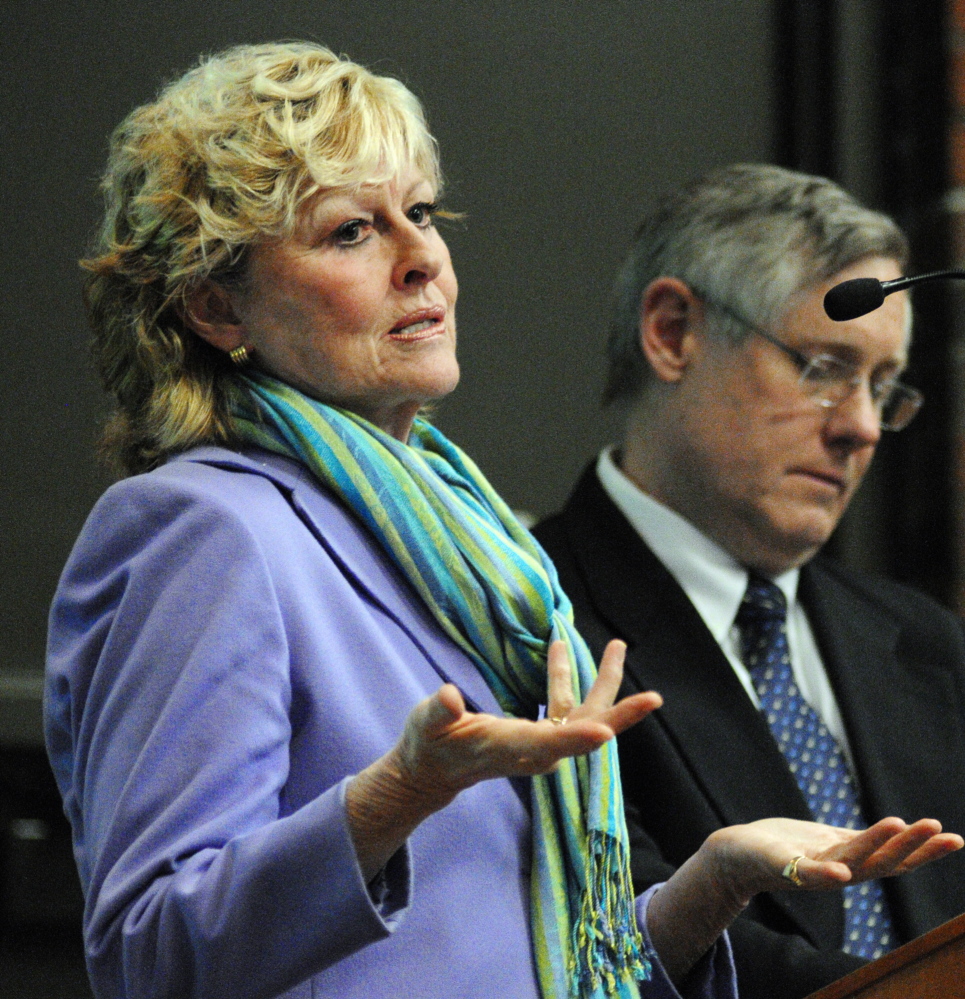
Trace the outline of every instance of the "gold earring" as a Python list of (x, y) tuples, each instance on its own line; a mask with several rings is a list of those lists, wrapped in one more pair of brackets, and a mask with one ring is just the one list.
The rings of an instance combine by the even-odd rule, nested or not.
[(245, 345), (242, 344), (229, 352), (229, 356), (234, 364), (240, 367), (244, 366), (249, 362), (250, 358), (248, 350)]

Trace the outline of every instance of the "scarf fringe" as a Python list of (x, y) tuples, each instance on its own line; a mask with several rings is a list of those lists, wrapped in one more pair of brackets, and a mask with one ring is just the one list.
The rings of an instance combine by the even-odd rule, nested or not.
[(636, 921), (634, 893), (629, 874), (629, 851), (620, 841), (602, 830), (590, 830), (587, 841), (585, 890), (582, 894), (580, 916), (574, 923), (570, 993), (573, 999), (595, 996), (603, 986), (605, 995), (614, 995), (623, 984), (650, 979), (652, 971)]

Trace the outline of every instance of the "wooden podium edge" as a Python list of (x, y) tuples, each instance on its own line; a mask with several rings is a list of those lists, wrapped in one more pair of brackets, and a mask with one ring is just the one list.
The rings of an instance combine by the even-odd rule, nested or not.
[(816, 992), (812, 993), (807, 999), (844, 999), (887, 977), (898, 969), (916, 962), (924, 957), (941, 949), (954, 940), (965, 934), (965, 912), (934, 929)]

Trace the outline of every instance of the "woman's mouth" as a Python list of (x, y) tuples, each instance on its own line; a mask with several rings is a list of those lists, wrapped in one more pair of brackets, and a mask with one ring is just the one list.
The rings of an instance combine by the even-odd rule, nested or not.
[(445, 328), (444, 322), (445, 310), (440, 308), (421, 311), (404, 317), (390, 330), (388, 335), (394, 340), (408, 342), (421, 340), (441, 334)]

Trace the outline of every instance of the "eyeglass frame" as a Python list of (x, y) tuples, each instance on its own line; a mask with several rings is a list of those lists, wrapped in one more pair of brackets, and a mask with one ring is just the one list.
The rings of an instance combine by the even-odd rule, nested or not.
[[(722, 313), (778, 348), (793, 360), (799, 370), (798, 385), (804, 394), (825, 409), (832, 409), (844, 403), (863, 382), (858, 365), (828, 353), (821, 353), (811, 356), (789, 345), (727, 305), (694, 290), (694, 294), (705, 304)], [(876, 383), (869, 379), (868, 385), (872, 402), (878, 414), (879, 426), (884, 431), (899, 432), (910, 424), (924, 403), (924, 396), (921, 391), (902, 382), (896, 377)], [(884, 418), (884, 409), (897, 398), (911, 407), (909, 415), (896, 426), (895, 421)], [(825, 368), (825, 377), (821, 383), (807, 382), (813, 372), (822, 370), (821, 365), (834, 365), (840, 373), (829, 378)], [(819, 397), (822, 387), (835, 391), (838, 385), (847, 390), (837, 398)]]

